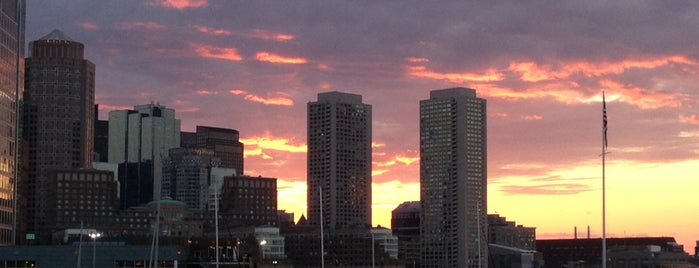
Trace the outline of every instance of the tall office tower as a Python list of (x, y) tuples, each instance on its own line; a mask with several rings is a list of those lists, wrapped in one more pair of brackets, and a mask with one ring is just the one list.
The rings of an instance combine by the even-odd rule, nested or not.
[(180, 120), (175, 118), (175, 110), (156, 104), (136, 105), (133, 110), (117, 110), (109, 112), (109, 129), (108, 162), (120, 164), (119, 179), (122, 195), (122, 207), (137, 205), (141, 203), (159, 199), (161, 187), (162, 173), (162, 159), (168, 156), (168, 149), (180, 147)]
[(18, 120), (20, 105), (20, 100), (23, 92), (24, 78), (24, 69), (23, 65), (24, 55), (24, 21), (25, 5), (24, 1), (0, 1), (0, 21), (3, 21), (0, 25), (0, 52), (0, 98), (0, 123), (2, 131), (0, 135), (0, 189), (0, 245), (14, 245), (14, 236), (17, 199), (15, 189), (19, 176), (19, 160), (18, 156), (20, 120)]
[[(354, 226), (371, 226), (371, 152), (371, 140), (372, 134), (371, 127), (372, 109), (371, 105), (363, 104), (361, 95), (336, 92), (318, 93), (318, 100), (307, 104), (308, 114), (308, 140), (307, 162), (308, 182), (307, 210), (309, 223), (313, 225), (319, 225), (322, 217), (323, 225), (330, 228), (340, 228)], [(322, 190), (322, 216), (320, 206), (320, 194)]]
[(487, 267), (488, 253), (486, 208), (487, 204), (487, 177), (486, 100), (476, 97), (476, 91), (464, 87), (430, 91), (430, 99), (420, 101), (420, 190), (422, 207), (420, 223), (421, 259), (421, 267)]
[(243, 174), (243, 161), (244, 145), (239, 140), (239, 131), (232, 129), (204, 126), (196, 126), (196, 144), (197, 148), (202, 148), (209, 149), (214, 151), (214, 156), (220, 159), (221, 162), (220, 167), (225, 168), (232, 168), (236, 170), (236, 174), (241, 175)]
[(162, 195), (186, 203), (188, 208), (199, 210), (206, 210), (209, 203), (209, 192), (210, 180), (212, 168), (219, 166), (220, 160), (215, 157), (212, 150), (202, 149), (174, 148), (169, 150), (169, 156), (163, 159), (162, 182)]
[(229, 229), (234, 227), (247, 226), (276, 226), (277, 222), (277, 178), (241, 176), (235, 175), (223, 177), (219, 206), (219, 213), (221, 220), (219, 220), (219, 229)]
[[(91, 168), (93, 148), (93, 121), (95, 85), (95, 65), (84, 58), (84, 45), (74, 41), (59, 30), (55, 30), (43, 37), (29, 44), (30, 56), (26, 58), (23, 125), (24, 137), (27, 142), (27, 156), (29, 160), (27, 204), (28, 215), (27, 224), (28, 232), (40, 230), (46, 223), (46, 212), (49, 172), (56, 170)], [(36, 237), (40, 241), (46, 241), (51, 237)]]

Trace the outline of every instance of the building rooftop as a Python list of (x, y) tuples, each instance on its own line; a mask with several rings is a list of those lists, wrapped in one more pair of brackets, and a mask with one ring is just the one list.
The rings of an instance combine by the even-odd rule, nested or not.
[(61, 31), (57, 29), (54, 29), (53, 31), (38, 40), (53, 40), (70, 41), (74, 41), (64, 33)]

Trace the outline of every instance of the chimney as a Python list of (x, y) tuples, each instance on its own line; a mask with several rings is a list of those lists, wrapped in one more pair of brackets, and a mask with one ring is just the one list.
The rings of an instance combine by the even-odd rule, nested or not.
[(574, 239), (577, 239), (577, 226), (575, 226), (574, 229)]
[(587, 229), (587, 239), (590, 239), (590, 227), (588, 224)]

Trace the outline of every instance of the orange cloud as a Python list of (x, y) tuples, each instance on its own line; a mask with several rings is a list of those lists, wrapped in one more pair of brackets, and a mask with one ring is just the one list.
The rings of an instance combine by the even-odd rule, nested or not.
[(294, 35), (278, 33), (271, 33), (271, 32), (259, 29), (255, 29), (252, 33), (246, 34), (246, 36), (254, 38), (262, 39), (267, 40), (272, 40), (282, 42), (293, 40), (295, 37)]
[(544, 80), (550, 80), (556, 78), (550, 71), (538, 66), (535, 62), (521, 62), (517, 63), (515, 62), (511, 62), (508, 68), (510, 70), (521, 74), (521, 80), (529, 82), (536, 82)]
[(166, 29), (167, 27), (168, 26), (154, 22), (149, 22), (127, 22), (119, 23), (117, 26), (118, 29), (123, 30), (142, 29), (153, 30), (157, 30)]
[(695, 124), (695, 125), (699, 124), (699, 116), (695, 115), (696, 114), (690, 115), (684, 115), (680, 114), (679, 117), (680, 121), (686, 123), (691, 124)]
[(603, 80), (599, 82), (601, 86), (614, 94), (619, 100), (636, 106), (642, 109), (656, 109), (666, 107), (671, 107), (675, 108), (682, 106), (682, 99), (688, 98), (686, 94), (678, 93), (670, 93), (656, 92), (642, 88), (636, 87), (632, 85), (626, 85), (610, 80)]
[(378, 176), (383, 174), (389, 171), (390, 170), (385, 169), (381, 170), (378, 170), (372, 169), (372, 176)]
[(387, 145), (384, 143), (374, 142), (373, 141), (371, 145), (373, 149), (374, 148), (379, 148), (384, 147)]
[(293, 144), (293, 138), (274, 137), (270, 132), (265, 132), (262, 136), (258, 136), (246, 138), (241, 138), (240, 140), (245, 146), (245, 158), (252, 155), (261, 156), (270, 156), (264, 153), (265, 150), (283, 151), (293, 153), (306, 153), (308, 147), (304, 144)]
[(459, 83), (475, 81), (485, 82), (490, 81), (499, 81), (505, 78), (503, 74), (493, 69), (487, 69), (484, 74), (466, 73), (441, 73), (428, 70), (425, 66), (408, 66), (408, 75), (413, 77), (428, 78), (440, 80), (446, 80), (452, 82)]
[(203, 57), (219, 59), (234, 61), (240, 61), (244, 58), (238, 54), (237, 49), (233, 48), (226, 48), (216, 47), (209, 45), (192, 43), (190, 45), (196, 54)]
[(566, 195), (577, 194), (583, 192), (591, 191), (592, 189), (590, 186), (582, 184), (571, 183), (563, 184), (544, 184), (540, 185), (526, 186), (510, 185), (502, 186), (501, 191), (509, 195)]
[(410, 63), (423, 63), (428, 62), (430, 61), (426, 58), (411, 57), (407, 58), (405, 60)]
[(202, 89), (195, 91), (195, 94), (200, 95), (214, 95), (218, 94), (217, 92), (213, 91), (206, 90)]
[(393, 157), (395, 158), (388, 161), (382, 162), (375, 161), (372, 163), (378, 167), (383, 167), (392, 166), (398, 163), (401, 163), (405, 165), (410, 165), (415, 162), (419, 160), (419, 157), (411, 157), (398, 155), (398, 156)]
[(243, 99), (250, 101), (270, 105), (293, 106), (294, 104), (293, 99), (287, 98), (285, 93), (279, 92), (273, 94), (277, 96), (264, 97), (248, 93), (244, 90), (239, 89), (235, 89), (228, 92), (234, 95), (245, 95)]
[(200, 32), (212, 35), (219, 36), (227, 36), (232, 34), (232, 32), (224, 29), (216, 29), (201, 25), (193, 25), (191, 27)]
[(80, 22), (80, 27), (86, 30), (96, 30), (100, 28), (97, 24), (93, 22), (86, 21), (81, 23)]
[(147, 5), (156, 6), (170, 8), (174, 8), (180, 10), (191, 8), (199, 8), (207, 6), (208, 4), (207, 0), (153, 0)]
[(98, 109), (102, 111), (122, 110), (128, 110), (133, 109), (133, 106), (118, 106), (101, 103), (99, 103)]
[(538, 115), (522, 115), (521, 118), (528, 121), (535, 121), (542, 120), (543, 118), (542, 116)]
[(230, 90), (229, 92), (234, 95), (238, 95), (245, 94), (246, 92), (246, 91), (239, 89), (232, 89), (234, 90)]
[(397, 156), (396, 159), (396, 161), (400, 162), (406, 165), (410, 165), (415, 162), (419, 160), (421, 158), (417, 157), (411, 157), (401, 156)]
[(267, 52), (259, 52), (256, 54), (256, 58), (258, 61), (274, 63), (289, 64), (303, 64), (307, 62), (307, 60), (303, 58), (297, 57), (286, 57), (279, 55)]
[(677, 55), (672, 55), (646, 59), (632, 59), (613, 62), (606, 61), (596, 62), (592, 62), (580, 61), (563, 63), (559, 66), (549, 65), (540, 65), (534, 62), (511, 62), (508, 69), (512, 71), (520, 74), (520, 79), (529, 82), (536, 82), (545, 80), (564, 79), (569, 77), (574, 74), (579, 73), (589, 76), (600, 76), (610, 74), (619, 74), (629, 69), (651, 69), (673, 63), (692, 65), (698, 65), (699, 63), (686, 57)]

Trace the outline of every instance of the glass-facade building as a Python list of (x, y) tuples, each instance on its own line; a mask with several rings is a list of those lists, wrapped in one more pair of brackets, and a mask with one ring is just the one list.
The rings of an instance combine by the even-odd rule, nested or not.
[(19, 153), (20, 119), (20, 108), (24, 82), (24, 38), (25, 2), (20, 0), (0, 0), (0, 115), (0, 123), (2, 131), (0, 135), (0, 245), (11, 245), (15, 243), (16, 216), (17, 198), (16, 189), (19, 178)]
[[(322, 219), (323, 225), (332, 228), (339, 228), (357, 226), (371, 226), (371, 140), (372, 134), (371, 127), (372, 109), (371, 105), (362, 103), (361, 95), (337, 92), (318, 93), (318, 100), (307, 104), (308, 118), (308, 149), (307, 154), (308, 186), (307, 207), (308, 219), (311, 225), (319, 225)], [(320, 194), (322, 190), (322, 217), (320, 203)]]
[(430, 99), (420, 101), (420, 184), (421, 206), (420, 231), (421, 267), (488, 267), (487, 240), (487, 181), (486, 100), (476, 97), (476, 91), (465, 87), (430, 91)]

